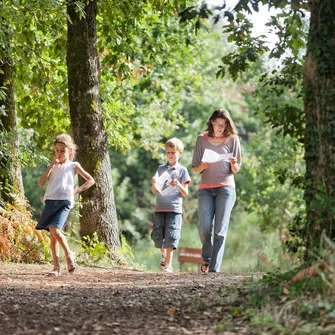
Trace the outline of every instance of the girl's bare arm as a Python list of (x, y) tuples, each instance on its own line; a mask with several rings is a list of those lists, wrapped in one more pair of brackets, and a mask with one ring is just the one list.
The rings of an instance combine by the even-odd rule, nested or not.
[(43, 187), (45, 184), (50, 175), (52, 169), (54, 165), (58, 164), (59, 163), (59, 159), (58, 161), (57, 157), (53, 157), (53, 158), (50, 164), (47, 168), (45, 172), (41, 177), (38, 184), (39, 184), (40, 187)]
[(86, 190), (95, 184), (95, 180), (93, 178), (88, 172), (83, 169), (81, 165), (77, 164), (75, 168), (75, 171), (85, 179), (85, 183), (78, 187), (74, 190), (74, 195), (76, 195)]

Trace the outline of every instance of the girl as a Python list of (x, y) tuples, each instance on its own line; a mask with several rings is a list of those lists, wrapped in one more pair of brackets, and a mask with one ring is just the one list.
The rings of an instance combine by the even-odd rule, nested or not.
[[(53, 261), (53, 270), (47, 275), (52, 276), (60, 276), (59, 244), (64, 251), (66, 258), (68, 272), (73, 273), (76, 267), (75, 262), (75, 255), (69, 248), (68, 244), (65, 237), (62, 232), (63, 227), (74, 202), (74, 196), (84, 191), (93, 185), (95, 182), (92, 176), (82, 168), (78, 162), (73, 162), (76, 151), (76, 147), (70, 135), (62, 134), (57, 136), (53, 143), (55, 155), (51, 163), (47, 168), (45, 172), (39, 180), (39, 186), (43, 187), (49, 178), (47, 189), (43, 198), (45, 205), (42, 215), (36, 227), (38, 231), (44, 229), (50, 231), (51, 241), (51, 249)], [(74, 178), (76, 174), (80, 174), (85, 180), (84, 184), (74, 190)]]

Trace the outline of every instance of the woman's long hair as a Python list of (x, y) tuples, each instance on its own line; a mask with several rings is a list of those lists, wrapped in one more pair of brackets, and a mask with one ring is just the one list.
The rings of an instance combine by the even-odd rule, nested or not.
[(216, 119), (220, 118), (225, 120), (226, 122), (226, 126), (223, 131), (223, 135), (228, 137), (233, 135), (237, 135), (238, 133), (237, 129), (228, 111), (224, 109), (220, 109), (222, 110), (215, 110), (211, 116), (206, 124), (206, 129), (204, 130), (208, 132), (208, 136), (213, 137), (214, 135), (213, 123)]

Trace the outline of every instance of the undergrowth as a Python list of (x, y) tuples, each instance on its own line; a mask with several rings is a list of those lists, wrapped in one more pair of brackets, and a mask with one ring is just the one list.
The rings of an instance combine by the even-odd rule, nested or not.
[(121, 248), (117, 252), (112, 254), (103, 242), (99, 241), (96, 231), (92, 238), (85, 236), (80, 240), (74, 237), (69, 237), (72, 242), (80, 246), (80, 251), (77, 257), (77, 263), (86, 266), (114, 267), (121, 266), (131, 267), (133, 264), (134, 256), (129, 245), (127, 243), (126, 239), (122, 236), (121, 244)]
[[(37, 222), (32, 219), (32, 214), (29, 210), (28, 204), (23, 200), (14, 205), (0, 201), (0, 261), (6, 262), (27, 263), (49, 263), (51, 260), (50, 240), (48, 231), (35, 229)], [(103, 242), (99, 241), (96, 232), (92, 238), (84, 237), (81, 241), (74, 232), (70, 233), (65, 233), (71, 243), (79, 248), (76, 252), (78, 264), (86, 266), (104, 266), (108, 267), (125, 266), (132, 266), (134, 257), (131, 250), (124, 237), (122, 238), (121, 249), (112, 255)]]
[(26, 204), (23, 202), (15, 205), (0, 203), (0, 260), (7, 262), (38, 263), (48, 262), (50, 259), (50, 241), (48, 235), (43, 231), (37, 231), (35, 228), (37, 222), (32, 219), (31, 213), (27, 208)]
[[(319, 260), (310, 266), (306, 267), (300, 267), (290, 271), (284, 272), (269, 273), (263, 276), (261, 280), (248, 282), (245, 287), (237, 289), (233, 292), (228, 292), (222, 287), (218, 292), (226, 300), (230, 299), (230, 303), (222, 302), (226, 306), (230, 306), (215, 327), (217, 332), (228, 331), (238, 334), (244, 331), (248, 334), (267, 334), (308, 335), (335, 334), (335, 251), (334, 246), (330, 246), (327, 256), (323, 260)], [(325, 263), (323, 267), (319, 265)]]

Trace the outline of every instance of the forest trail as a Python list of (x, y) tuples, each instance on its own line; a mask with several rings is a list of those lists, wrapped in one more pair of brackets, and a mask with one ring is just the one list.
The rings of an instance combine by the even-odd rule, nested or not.
[[(222, 273), (205, 275), (194, 273), (165, 273), (147, 272), (125, 269), (114, 269), (79, 267), (74, 274), (68, 274), (64, 268), (61, 276), (52, 278), (43, 276), (50, 270), (50, 265), (0, 263), (0, 333), (8, 335), (47, 334), (93, 334), (216, 334), (215, 325), (226, 318), (231, 321), (229, 299), (249, 279), (250, 275), (226, 274)], [(235, 329), (227, 331), (221, 330), (220, 334), (247, 334), (242, 327), (237, 324)]]

